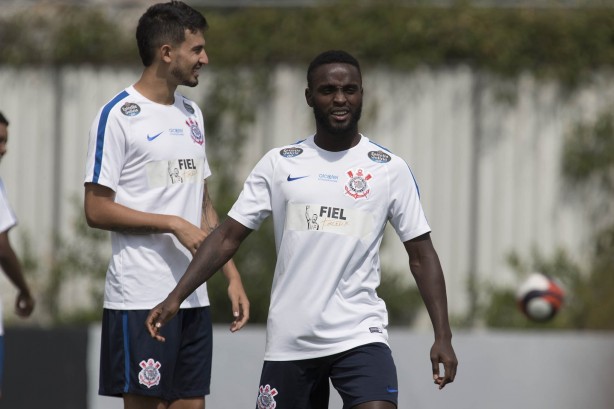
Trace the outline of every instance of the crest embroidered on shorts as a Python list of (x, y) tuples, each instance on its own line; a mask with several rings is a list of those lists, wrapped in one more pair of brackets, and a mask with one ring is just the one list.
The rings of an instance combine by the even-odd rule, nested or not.
[(257, 405), (258, 409), (276, 409), (276, 403), (274, 397), (279, 393), (275, 388), (271, 388), (269, 384), (259, 387), (259, 394), (257, 400)]
[(372, 174), (364, 174), (363, 169), (358, 169), (355, 174), (352, 169), (345, 173), (349, 176), (349, 180), (345, 186), (345, 190), (346, 194), (347, 194), (355, 199), (366, 198), (370, 192), (370, 189), (367, 182), (372, 178)]
[(139, 383), (151, 388), (151, 387), (159, 384), (161, 376), (159, 369), (162, 365), (157, 361), (152, 360), (151, 358), (146, 361), (142, 360), (139, 364), (142, 369), (139, 373), (138, 377), (139, 379)]
[(190, 118), (186, 121), (186, 123), (190, 128), (192, 139), (201, 146), (204, 142), (204, 137), (200, 130), (198, 126), (198, 124), (194, 119)]

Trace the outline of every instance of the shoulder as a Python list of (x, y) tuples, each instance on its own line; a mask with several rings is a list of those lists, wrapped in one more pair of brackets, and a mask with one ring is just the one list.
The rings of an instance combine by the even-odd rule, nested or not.
[(381, 164), (387, 166), (396, 166), (400, 165), (407, 166), (404, 160), (399, 156), (394, 153), (389, 149), (366, 137), (365, 136), (366, 142), (363, 146), (363, 150), (369, 160), (377, 164)]
[(298, 157), (304, 154), (304, 153), (308, 148), (307, 139), (303, 139), (290, 144), (275, 147), (269, 150), (264, 156), (265, 157), (283, 159), (289, 159)]
[(185, 111), (189, 115), (193, 115), (202, 116), (201, 110), (197, 103), (188, 98), (182, 94), (176, 91), (175, 96), (175, 104), (180, 106), (178, 107)]
[(305, 140), (301, 140), (294, 143), (273, 148), (264, 154), (256, 166), (257, 169), (263, 166), (273, 169), (279, 164), (286, 161), (290, 161), (295, 159), (299, 159), (304, 156), (305, 152), (308, 148), (304, 143)]
[(106, 120), (109, 116), (116, 116), (119, 118), (130, 118), (139, 115), (141, 112), (142, 101), (139, 101), (139, 95), (130, 92), (130, 88), (127, 88), (118, 93), (104, 104), (99, 111), (99, 115), (102, 120)]
[(281, 158), (293, 158), (301, 156), (308, 148), (307, 139), (303, 139), (293, 143), (277, 147), (268, 152), (270, 154), (275, 155)]

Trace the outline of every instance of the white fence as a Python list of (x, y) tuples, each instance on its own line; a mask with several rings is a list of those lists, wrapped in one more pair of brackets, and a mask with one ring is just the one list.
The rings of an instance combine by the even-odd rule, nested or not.
[[(546, 255), (561, 246), (581, 255), (587, 233), (580, 203), (562, 199), (563, 189), (559, 175), (561, 146), (565, 136), (577, 120), (593, 118), (614, 101), (614, 88), (609, 78), (599, 79), (569, 95), (555, 85), (539, 83), (528, 75), (507, 84), (477, 74), (465, 67), (440, 71), (420, 70), (405, 73), (380, 70), (364, 72), (365, 102), (361, 124), (363, 133), (404, 158), (410, 165), (420, 186), (422, 201), (433, 230), (432, 235), (446, 274), (451, 309), (458, 313), (467, 307), (467, 276), (473, 272), (481, 279), (501, 284), (513, 282), (505, 259), (512, 250), (527, 257), (534, 246)], [(82, 180), (88, 128), (99, 107), (126, 86), (137, 80), (141, 70), (84, 67), (74, 68), (9, 68), (0, 66), (1, 110), (11, 122), (9, 152), (0, 166), (0, 171), (21, 224), (11, 236), (15, 243), (23, 232), (31, 234), (36, 255), (44, 262), (53, 250), (52, 232), (68, 233), (75, 209), (70, 202), (70, 197), (82, 198)], [(254, 106), (257, 121), (250, 125), (247, 155), (240, 162), (236, 177), (242, 181), (260, 156), (269, 148), (303, 138), (313, 131), (312, 114), (304, 101), (305, 67), (271, 67), (273, 77), (271, 97)], [(384, 266), (407, 272), (407, 260), (402, 245), (389, 233), (382, 256)], [(216, 71), (205, 70), (203, 83), (196, 88), (182, 90), (191, 98), (201, 102), (216, 78)], [(13, 293), (3, 283), (4, 303), (13, 303)]]

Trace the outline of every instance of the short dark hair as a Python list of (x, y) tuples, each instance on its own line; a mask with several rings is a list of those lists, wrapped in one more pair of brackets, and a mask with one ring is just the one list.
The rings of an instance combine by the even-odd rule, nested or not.
[(140, 57), (145, 67), (150, 66), (153, 62), (156, 50), (159, 47), (163, 44), (168, 43), (175, 45), (179, 44), (185, 40), (185, 30), (187, 29), (192, 33), (203, 32), (208, 28), (208, 24), (204, 16), (199, 12), (181, 1), (172, 0), (166, 3), (160, 3), (153, 5), (140, 17), (136, 31), (136, 39)]
[(349, 64), (355, 66), (358, 70), (360, 75), (362, 76), (360, 66), (356, 58), (347, 52), (342, 50), (329, 50), (319, 54), (313, 59), (309, 65), (307, 72), (307, 84), (310, 89), (312, 85), (312, 74), (314, 70), (318, 67), (322, 65), (334, 63), (342, 63)]
[(4, 113), (0, 112), (0, 124), (5, 124), (7, 126), (9, 125), (9, 121), (7, 119), (3, 114)]

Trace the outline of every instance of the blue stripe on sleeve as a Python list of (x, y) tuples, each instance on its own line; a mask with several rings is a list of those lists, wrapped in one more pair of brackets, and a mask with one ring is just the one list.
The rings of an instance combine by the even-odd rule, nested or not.
[(96, 141), (96, 148), (93, 179), (93, 183), (98, 183), (99, 178), (102, 166), (102, 161), (104, 145), (105, 131), (110, 111), (117, 103), (129, 95), (125, 90), (120, 93), (103, 107), (98, 125)]
[[(417, 191), (418, 197), (420, 197), (420, 190), (416, 179), (410, 167), (406, 161), (406, 164), (411, 175), (415, 186)], [(369, 142), (391, 153), (393, 153), (389, 149), (374, 142), (370, 140), (369, 141)]]
[(411, 176), (412, 176), (413, 181), (417, 191), (418, 196), (420, 199), (420, 190), (416, 179), (408, 164), (406, 163), (407, 166)]
[(369, 142), (375, 145), (384, 150), (392, 153), (389, 149), (371, 140), (369, 140)]

